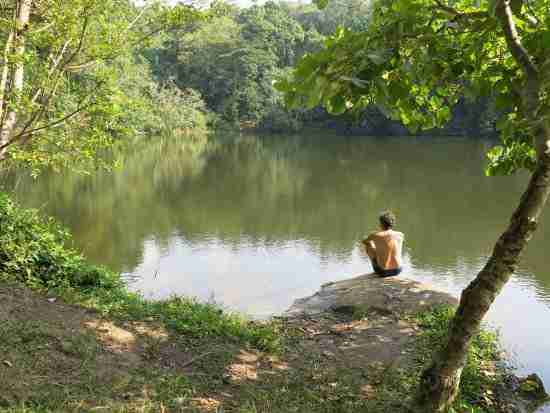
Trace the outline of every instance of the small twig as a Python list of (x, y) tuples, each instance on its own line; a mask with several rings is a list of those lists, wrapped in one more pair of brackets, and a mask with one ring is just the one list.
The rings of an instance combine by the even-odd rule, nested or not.
[(6, 143), (0, 146), (0, 150), (4, 149), (9, 146), (15, 143), (23, 137), (30, 135), (49, 128), (52, 128), (61, 124), (81, 112), (92, 104), (94, 102), (89, 102), (89, 103), (78, 108), (74, 111), (63, 117), (46, 125), (30, 130), (23, 132), (18, 134), (12, 138)]
[(124, 33), (126, 33), (131, 30), (131, 28), (135, 25), (145, 12), (148, 8), (148, 6), (143, 6), (141, 11), (129, 25), (125, 30)]
[(218, 349), (213, 351), (207, 352), (195, 357), (188, 361), (184, 363), (177, 363), (180, 368), (184, 368), (189, 366), (195, 362), (208, 356), (212, 354), (218, 353), (222, 351)]
[(452, 7), (445, 4), (440, 0), (435, 0), (436, 5), (436, 9), (438, 9), (454, 16), (455, 16), (455, 19), (469, 19), (484, 18), (488, 17), (488, 13), (483, 11), (475, 12), (462, 12)]

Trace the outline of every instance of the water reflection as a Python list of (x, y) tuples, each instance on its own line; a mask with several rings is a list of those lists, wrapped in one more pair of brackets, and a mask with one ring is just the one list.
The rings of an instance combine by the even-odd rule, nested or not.
[[(20, 177), (16, 191), (23, 204), (40, 207), (72, 228), (76, 243), (92, 260), (127, 274), (133, 287), (155, 298), (177, 293), (218, 300), (228, 307), (262, 317), (285, 310), (295, 298), (313, 293), (321, 283), (369, 271), (369, 266), (357, 249), (357, 240), (372, 228), (379, 210), (391, 208), (398, 214), (400, 229), (406, 233), (406, 276), (430, 282), (457, 295), (481, 267), (499, 233), (503, 229), (527, 180), (525, 176), (486, 178), (483, 174), (483, 154), (492, 143), (476, 140), (429, 138), (346, 138), (311, 134), (301, 137), (265, 136), (220, 137), (208, 140), (156, 140), (125, 154), (125, 169), (112, 174), (99, 173), (88, 178), (69, 174), (45, 176), (36, 182)], [(548, 213), (526, 253), (521, 268), (499, 298), (488, 319), (501, 328), (506, 347), (517, 352), (519, 361), (529, 370), (541, 371), (550, 385), (550, 362), (543, 357), (550, 349), (550, 332), (546, 324), (550, 313), (550, 267), (546, 258), (550, 236)]]

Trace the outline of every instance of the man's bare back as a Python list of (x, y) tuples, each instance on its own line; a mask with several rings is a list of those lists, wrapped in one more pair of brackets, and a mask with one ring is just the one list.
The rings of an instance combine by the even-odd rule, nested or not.
[(366, 252), (371, 260), (375, 272), (383, 276), (397, 275), (401, 272), (402, 262), (402, 250), (404, 239), (404, 234), (398, 231), (393, 230), (393, 226), (395, 222), (395, 216), (388, 211), (380, 216), (380, 221), (381, 229), (370, 234), (367, 238), (362, 241)]

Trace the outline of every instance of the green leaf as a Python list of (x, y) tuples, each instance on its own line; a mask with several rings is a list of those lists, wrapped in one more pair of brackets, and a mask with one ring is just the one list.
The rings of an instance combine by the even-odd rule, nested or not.
[(375, 64), (377, 65), (381, 65), (385, 63), (386, 61), (386, 57), (385, 57), (383, 52), (381, 51), (374, 51), (376, 52), (371, 52), (367, 53), (367, 57)]
[(338, 95), (334, 96), (329, 100), (328, 111), (333, 114), (338, 115), (344, 113), (346, 110), (346, 104), (345, 100), (342, 96)]
[(289, 92), (293, 90), (293, 87), (286, 78), (280, 78), (282, 79), (274, 80), (272, 83), (273, 87), (277, 90), (281, 92)]
[(369, 83), (356, 77), (341, 76), (340, 79), (345, 81), (349, 81), (350, 82), (356, 86), (361, 88), (365, 88), (368, 84)]
[(313, 0), (313, 3), (321, 10), (326, 8), (329, 2), (329, 0)]
[(496, 110), (502, 110), (509, 109), (513, 103), (512, 98), (507, 94), (498, 94), (495, 99), (495, 106)]
[(523, 0), (511, 0), (510, 5), (512, 10), (514, 14), (521, 14), (521, 10), (523, 5)]

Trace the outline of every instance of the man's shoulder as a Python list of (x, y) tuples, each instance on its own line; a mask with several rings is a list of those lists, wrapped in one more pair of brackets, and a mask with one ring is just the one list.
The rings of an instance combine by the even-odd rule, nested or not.
[(393, 231), (393, 235), (397, 238), (399, 238), (403, 239), (405, 235), (403, 235), (405, 234), (399, 231)]
[(374, 231), (369, 234), (369, 237), (382, 237), (384, 235), (384, 231)]

